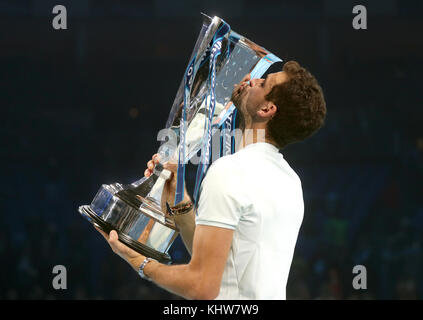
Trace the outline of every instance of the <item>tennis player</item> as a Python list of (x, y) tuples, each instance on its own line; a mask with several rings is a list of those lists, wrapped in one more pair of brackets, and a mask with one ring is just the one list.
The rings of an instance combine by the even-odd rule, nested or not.
[[(140, 276), (177, 295), (190, 299), (286, 299), (286, 287), (298, 234), (303, 220), (304, 208), (303, 194), (300, 178), (284, 158), (283, 150), (287, 145), (307, 139), (323, 126), (326, 113), (325, 99), (321, 88), (313, 75), (294, 60), (284, 64), (282, 71), (270, 74), (264, 79), (250, 79), (249, 74), (233, 89), (232, 100), (241, 118), (244, 146), (233, 154), (222, 157), (211, 165), (201, 185), (197, 213), (193, 208), (192, 201), (186, 190), (184, 200), (170, 209), (180, 230), (183, 241), (191, 255), (190, 263), (179, 265), (165, 265), (139, 254), (118, 241), (118, 235), (114, 230), (107, 234), (99, 230), (109, 243), (113, 251), (127, 261)], [(164, 166), (173, 173), (164, 191), (169, 203), (173, 203), (176, 184), (176, 164), (168, 164)], [(147, 164), (145, 176), (150, 176), (159, 160), (156, 154)], [(258, 131), (265, 132), (263, 139), (259, 139)]]

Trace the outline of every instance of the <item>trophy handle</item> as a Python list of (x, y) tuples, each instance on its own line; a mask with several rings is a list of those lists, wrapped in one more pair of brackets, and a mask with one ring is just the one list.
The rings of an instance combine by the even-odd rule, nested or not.
[(141, 206), (142, 202), (139, 197), (146, 198), (156, 183), (160, 175), (162, 170), (164, 169), (160, 163), (156, 165), (153, 174), (149, 177), (144, 177), (134, 183), (124, 186), (123, 189), (117, 192), (116, 196), (127, 202), (131, 205), (137, 208)]

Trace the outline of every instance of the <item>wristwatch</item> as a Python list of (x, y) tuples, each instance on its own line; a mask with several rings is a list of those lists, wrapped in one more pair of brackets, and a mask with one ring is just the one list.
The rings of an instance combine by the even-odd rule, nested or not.
[(144, 274), (144, 271), (143, 271), (148, 262), (149, 262), (154, 259), (148, 258), (146, 257), (143, 262), (140, 266), (138, 272), (139, 276), (143, 279), (150, 281), (152, 280)]

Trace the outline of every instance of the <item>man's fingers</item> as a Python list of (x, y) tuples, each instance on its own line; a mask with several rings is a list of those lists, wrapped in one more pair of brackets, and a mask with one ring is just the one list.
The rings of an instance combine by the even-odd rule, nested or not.
[(151, 175), (151, 171), (148, 169), (146, 169), (144, 173), (145, 178), (146, 177), (149, 177)]
[(94, 226), (97, 231), (108, 241), (109, 239), (109, 235), (99, 228), (100, 227)]
[(160, 155), (158, 154), (154, 154), (152, 158), (152, 159), (154, 163), (154, 164), (158, 164), (160, 160)]
[(116, 244), (116, 241), (118, 241), (118, 235), (116, 231), (114, 230), (113, 230), (108, 234), (99, 228), (100, 227), (94, 226), (97, 231), (111, 244)]
[(147, 165), (148, 169), (153, 170), (155, 166), (155, 165), (152, 160), (151, 160), (147, 162)]
[(112, 230), (107, 236), (107, 234), (103, 232), (104, 235), (106, 235), (105, 237), (109, 244), (113, 252), (118, 253), (118, 244), (119, 246), (118, 240), (118, 235), (116, 231), (114, 230)]
[(109, 234), (109, 243), (112, 247), (114, 249), (116, 248), (118, 240), (118, 235), (116, 231), (114, 230), (112, 230)]

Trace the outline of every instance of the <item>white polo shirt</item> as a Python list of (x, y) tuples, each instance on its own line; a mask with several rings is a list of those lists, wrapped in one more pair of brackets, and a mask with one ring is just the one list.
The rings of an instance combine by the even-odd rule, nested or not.
[(220, 227), (234, 230), (233, 239), (224, 272), (218, 299), (286, 299), (286, 286), (295, 247), (304, 212), (304, 206), (301, 182), (298, 176), (285, 160), (276, 147), (270, 144), (261, 142), (249, 145), (233, 154), (220, 158), (211, 165), (201, 185), (198, 212), (195, 224)]

